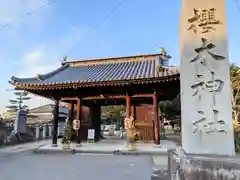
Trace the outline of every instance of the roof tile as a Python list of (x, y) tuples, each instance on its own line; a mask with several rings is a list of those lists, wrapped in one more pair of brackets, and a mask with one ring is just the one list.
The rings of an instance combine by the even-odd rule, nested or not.
[(125, 80), (144, 79), (155, 78), (173, 75), (179, 74), (179, 71), (177, 67), (165, 67), (161, 66), (160, 70), (161, 71), (157, 72), (156, 67), (156, 59), (147, 59), (143, 60), (139, 60), (126, 62), (121, 62), (121, 61), (105, 63), (76, 66), (71, 66), (67, 64), (60, 68), (50, 73), (43, 75), (41, 75), (41, 79), (36, 78), (20, 78), (12, 77), (12, 81), (16, 83), (25, 84), (55, 84), (77, 82), (101, 82), (114, 81)]

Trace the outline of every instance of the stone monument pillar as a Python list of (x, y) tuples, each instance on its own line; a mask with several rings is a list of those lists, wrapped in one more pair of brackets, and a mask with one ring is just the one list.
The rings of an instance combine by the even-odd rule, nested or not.
[(226, 155), (231, 156), (235, 155), (231, 98), (231, 92), (229, 78), (229, 71), (228, 50), (226, 32), (226, 23), (225, 0), (182, 0), (180, 20), (180, 44), (181, 66), (181, 88), (182, 130), (182, 146), (184, 151), (189, 154)]
[(186, 180), (199, 179), (224, 179), (226, 180), (239, 179), (240, 175), (240, 165), (236, 166), (234, 159), (235, 152), (232, 114), (231, 93), (229, 78), (229, 67), (226, 28), (225, 0), (182, 0), (182, 4), (180, 18), (180, 44), (181, 66), (180, 76), (181, 84), (181, 98), (182, 148), (179, 152), (169, 150), (169, 160), (168, 162), (170, 179)]
[(14, 132), (17, 133), (27, 133), (27, 112), (25, 110), (19, 109), (21, 110), (18, 110), (15, 118), (14, 127)]

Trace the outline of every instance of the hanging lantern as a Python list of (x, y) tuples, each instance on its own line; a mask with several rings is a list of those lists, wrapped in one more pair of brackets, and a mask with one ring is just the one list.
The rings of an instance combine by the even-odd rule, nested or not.
[(73, 119), (73, 129), (77, 131), (78, 130), (80, 129), (80, 120), (75, 119), (74, 121)]

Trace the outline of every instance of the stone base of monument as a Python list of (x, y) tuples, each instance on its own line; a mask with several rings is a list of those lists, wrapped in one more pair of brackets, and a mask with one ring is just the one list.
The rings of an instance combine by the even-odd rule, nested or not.
[(15, 132), (14, 131), (12, 132), (11, 133), (8, 139), (8, 144), (16, 144), (26, 142), (30, 142), (34, 140), (34, 138), (31, 134), (27, 133), (23, 133)]
[(196, 179), (211, 180), (239, 180), (240, 178), (240, 157), (214, 156), (208, 155), (210, 156), (202, 155), (191, 155), (187, 154), (182, 150), (178, 151), (178, 152), (174, 150), (169, 150), (168, 153), (168, 169), (169, 179), (174, 180), (192, 180)]

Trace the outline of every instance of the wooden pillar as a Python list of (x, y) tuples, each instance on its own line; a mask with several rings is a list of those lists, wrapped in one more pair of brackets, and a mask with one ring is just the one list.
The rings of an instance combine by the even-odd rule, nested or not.
[(133, 104), (131, 104), (131, 115), (133, 118), (134, 120), (135, 114), (135, 105)]
[(74, 104), (75, 103), (71, 102), (69, 103), (68, 104), (68, 108), (69, 114), (68, 118), (69, 116), (68, 123), (72, 125), (72, 122), (74, 118)]
[(68, 109), (69, 119), (71, 116), (72, 104), (73, 103), (68, 103), (67, 107), (68, 105)]
[(92, 124), (91, 125), (91, 129), (95, 129), (95, 134), (94, 139), (95, 141), (99, 141), (101, 134), (101, 106), (97, 104), (92, 104), (91, 109), (92, 110), (91, 113), (92, 113), (91, 120)]
[(160, 143), (160, 131), (159, 133), (160, 125), (158, 115), (158, 103), (157, 99), (158, 99), (156, 91), (155, 91), (153, 95), (153, 112), (154, 126), (154, 130), (155, 142), (158, 146)]
[(76, 119), (80, 120), (81, 118), (81, 99), (77, 99), (77, 110)]
[(72, 106), (71, 104), (71, 125), (73, 121), (74, 120), (75, 110), (75, 103), (73, 102), (71, 102)]
[(79, 97), (77, 100), (77, 110), (76, 119), (79, 120), (80, 120), (80, 128), (77, 133), (77, 144), (80, 144), (81, 142), (81, 133), (80, 135), (81, 127), (81, 111), (82, 113), (81, 108), (82, 110), (81, 105), (81, 100)]
[(127, 93), (126, 98), (126, 117), (130, 117), (131, 113), (131, 102), (130, 97)]
[(53, 122), (52, 137), (52, 144), (53, 146), (57, 146), (58, 131), (58, 127), (59, 111), (59, 100), (57, 100), (59, 99), (55, 100), (55, 104), (53, 114)]

